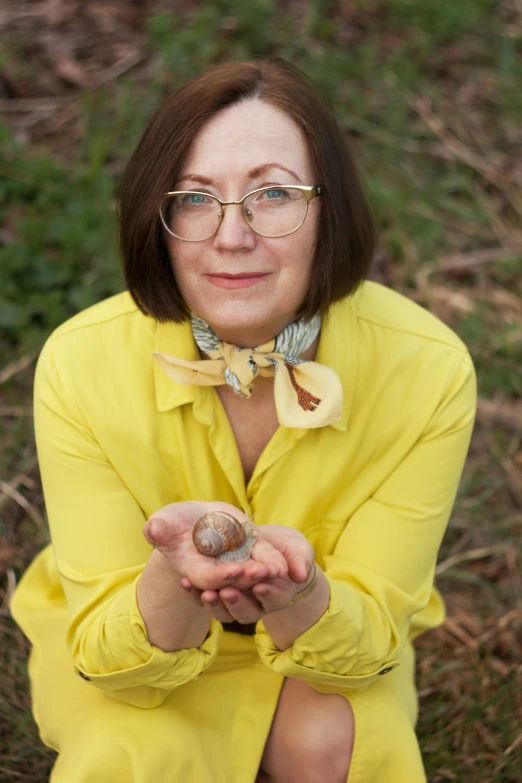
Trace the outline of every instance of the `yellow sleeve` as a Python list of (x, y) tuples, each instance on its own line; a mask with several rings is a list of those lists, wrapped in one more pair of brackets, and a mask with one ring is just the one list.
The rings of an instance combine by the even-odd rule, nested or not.
[(255, 641), (261, 658), (266, 665), (280, 675), (307, 680), (318, 691), (330, 693), (365, 689), (378, 676), (398, 666), (401, 650), (408, 638), (412, 616), (427, 606), (432, 592), (437, 555), (455, 499), (472, 432), (476, 407), (476, 377), (471, 359), (467, 353), (457, 355), (458, 367), (450, 372), (445, 394), (415, 445), (371, 496), (351, 517), (341, 535), (334, 552), (323, 559), (331, 593), (329, 606), (319, 621), (296, 639), (292, 647), (280, 652), (260, 621), (257, 625)]
[(34, 389), (34, 418), (36, 443), (45, 501), (57, 567), (68, 605), (70, 620), (67, 635), (67, 644), (78, 672), (84, 677), (113, 697), (141, 707), (153, 707), (162, 702), (170, 691), (200, 675), (216, 658), (222, 625), (213, 619), (207, 638), (200, 647), (166, 653), (148, 643), (145, 626), (137, 605), (136, 586), (152, 549), (141, 534), (146, 518), (136, 499), (101, 448), (74, 398), (74, 392), (54, 358), (49, 340), (38, 359)]

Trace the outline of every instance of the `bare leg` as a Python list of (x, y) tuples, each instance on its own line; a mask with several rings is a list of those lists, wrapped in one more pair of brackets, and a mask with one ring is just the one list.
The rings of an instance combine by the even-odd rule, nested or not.
[(355, 733), (353, 713), (349, 702), (340, 695), (321, 694), (304, 681), (287, 678), (284, 683), (270, 732), (268, 737), (256, 783), (323, 783), (327, 780), (331, 783), (345, 783), (349, 772)]

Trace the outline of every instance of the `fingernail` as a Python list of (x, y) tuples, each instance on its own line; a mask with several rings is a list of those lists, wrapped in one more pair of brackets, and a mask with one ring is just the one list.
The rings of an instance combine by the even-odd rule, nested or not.
[(237, 597), (233, 597), (229, 599), (226, 599), (226, 602), (230, 604), (236, 604), (238, 600)]
[(207, 602), (209, 605), (214, 607), (218, 605), (219, 601), (218, 599), (214, 599)]
[(268, 592), (267, 590), (258, 590), (260, 591), (256, 591), (256, 595), (262, 597), (267, 597), (269, 593)]
[(187, 593), (191, 593), (192, 591), (192, 587), (187, 587), (183, 586), (183, 588)]

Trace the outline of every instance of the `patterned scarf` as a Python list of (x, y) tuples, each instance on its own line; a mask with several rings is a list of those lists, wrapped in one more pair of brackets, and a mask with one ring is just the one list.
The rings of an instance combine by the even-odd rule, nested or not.
[(325, 426), (341, 418), (343, 395), (341, 383), (333, 368), (298, 358), (314, 342), (321, 328), (321, 319), (318, 314), (310, 321), (300, 319), (290, 324), (271, 341), (255, 348), (242, 348), (229, 343), (219, 341), (212, 328), (201, 318), (192, 313), (191, 322), (194, 339), (201, 351), (209, 355), (210, 359), (191, 361), (154, 351), (153, 356), (167, 375), (182, 385), (207, 385), (214, 386), (228, 384), (241, 397), (250, 398), (254, 381), (260, 376), (274, 376), (274, 390), (276, 409), (279, 423), (283, 426), (297, 428), (313, 428)]

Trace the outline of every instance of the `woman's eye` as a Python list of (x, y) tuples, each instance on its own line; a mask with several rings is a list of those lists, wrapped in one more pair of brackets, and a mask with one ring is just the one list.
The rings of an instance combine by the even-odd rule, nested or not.
[(274, 187), (256, 194), (255, 198), (255, 202), (261, 205), (276, 204), (282, 204), (287, 202), (289, 198), (289, 193), (286, 189)]
[(206, 201), (206, 197), (200, 194), (185, 194), (183, 197), (183, 203), (188, 204), (201, 204)]

